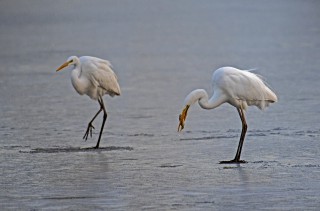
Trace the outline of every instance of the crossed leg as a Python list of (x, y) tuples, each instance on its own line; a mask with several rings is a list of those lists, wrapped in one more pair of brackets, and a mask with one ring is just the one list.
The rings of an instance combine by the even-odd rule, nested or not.
[(105, 122), (107, 118), (107, 113), (104, 104), (103, 99), (100, 97), (98, 100), (99, 106), (100, 104), (100, 108), (99, 110), (88, 124), (88, 126), (85, 135), (84, 134), (83, 139), (87, 140), (90, 134), (90, 137), (92, 137), (92, 130), (95, 129), (92, 123), (101, 112), (102, 111), (104, 112), (102, 125), (101, 128), (97, 144), (95, 147), (95, 148), (99, 148), (100, 141), (101, 139), (102, 133), (105, 123)]

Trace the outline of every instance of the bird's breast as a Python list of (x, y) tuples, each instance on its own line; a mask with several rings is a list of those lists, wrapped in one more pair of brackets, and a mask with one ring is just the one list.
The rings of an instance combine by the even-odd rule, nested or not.
[(72, 72), (71, 81), (74, 88), (77, 92), (77, 93), (81, 95), (86, 94), (87, 94), (87, 91), (90, 90), (90, 84), (91, 84), (89, 80), (88, 80), (84, 77), (79, 76), (79, 74), (75, 71)]

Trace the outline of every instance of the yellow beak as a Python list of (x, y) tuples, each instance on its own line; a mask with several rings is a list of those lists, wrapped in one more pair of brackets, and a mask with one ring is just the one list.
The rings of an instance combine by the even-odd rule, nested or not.
[(184, 125), (187, 115), (188, 110), (190, 106), (191, 105), (186, 105), (186, 106), (183, 110), (181, 114), (179, 115), (179, 119), (178, 132), (182, 131), (184, 129)]
[(61, 70), (69, 65), (69, 62), (66, 62), (62, 64), (56, 71), (57, 72)]

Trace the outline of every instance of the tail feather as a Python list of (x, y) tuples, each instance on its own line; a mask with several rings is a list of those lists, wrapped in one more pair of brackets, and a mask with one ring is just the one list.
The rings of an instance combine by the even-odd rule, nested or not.
[(255, 90), (256, 91), (252, 92), (256, 94), (252, 97), (255, 97), (251, 100), (248, 100), (247, 98), (247, 104), (250, 105), (254, 105), (258, 107), (259, 109), (263, 109), (269, 106), (269, 104), (274, 103), (278, 101), (277, 95), (273, 92), (269, 86), (262, 77), (256, 74), (252, 73), (250, 74), (253, 74), (256, 78), (256, 79), (251, 81), (254, 83)]

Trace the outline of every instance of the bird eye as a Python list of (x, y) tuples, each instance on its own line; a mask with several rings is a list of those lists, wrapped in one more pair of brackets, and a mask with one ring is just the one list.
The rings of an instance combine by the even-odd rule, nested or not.
[(72, 60), (69, 62), (72, 63), (74, 61)]

